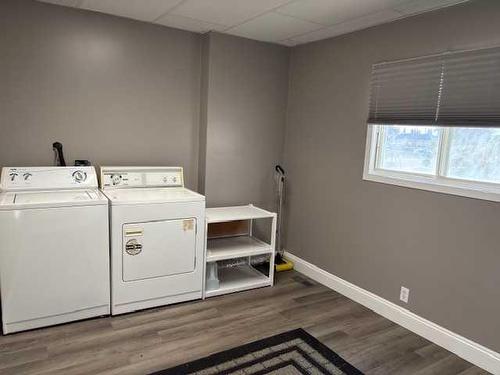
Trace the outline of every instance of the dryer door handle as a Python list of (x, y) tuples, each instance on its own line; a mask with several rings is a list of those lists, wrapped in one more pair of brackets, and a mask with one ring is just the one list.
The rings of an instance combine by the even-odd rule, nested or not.
[(125, 245), (125, 250), (127, 253), (128, 254), (133, 256), (137, 255), (141, 253), (143, 248), (143, 245), (139, 243), (134, 239), (133, 240), (129, 240)]

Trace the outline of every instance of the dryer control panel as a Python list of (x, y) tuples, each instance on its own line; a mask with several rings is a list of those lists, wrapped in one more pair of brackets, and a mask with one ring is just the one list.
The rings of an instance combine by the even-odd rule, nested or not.
[(5, 191), (20, 190), (37, 190), (66, 189), (97, 188), (97, 176), (94, 167), (7, 167), (2, 169), (0, 184), (0, 189)]
[(184, 187), (183, 171), (182, 167), (101, 167), (101, 188), (105, 189), (114, 188), (130, 188), (153, 187)]

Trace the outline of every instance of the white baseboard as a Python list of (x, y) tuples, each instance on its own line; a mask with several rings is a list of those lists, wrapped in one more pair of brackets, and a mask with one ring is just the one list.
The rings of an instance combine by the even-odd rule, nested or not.
[(294, 269), (299, 272), (324, 285), (353, 300), (411, 331), (444, 348), (464, 359), (496, 375), (500, 375), (500, 354), (417, 315), (387, 300), (342, 279), (286, 251), (284, 256), (295, 263)]

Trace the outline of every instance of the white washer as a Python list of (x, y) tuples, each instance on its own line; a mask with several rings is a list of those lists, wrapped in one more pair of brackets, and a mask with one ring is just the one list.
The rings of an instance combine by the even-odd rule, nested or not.
[(108, 201), (97, 188), (97, 176), (93, 167), (24, 167), (20, 168), (3, 168), (0, 181), (0, 280), (3, 332), (8, 333), (103, 315), (110, 314), (109, 246)]
[(199, 194), (184, 188), (182, 167), (101, 167), (101, 188), (110, 201), (111, 239), (111, 312), (114, 315), (152, 307), (202, 298), (202, 289), (205, 219), (205, 197)]

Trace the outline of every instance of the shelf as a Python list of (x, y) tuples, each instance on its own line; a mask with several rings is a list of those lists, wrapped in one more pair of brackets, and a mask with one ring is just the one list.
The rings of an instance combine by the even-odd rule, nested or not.
[(219, 289), (213, 290), (206, 290), (206, 297), (211, 297), (224, 294), (272, 285), (272, 280), (250, 266), (247, 265), (228, 268), (220, 268), (218, 272), (219, 281), (220, 281)]
[(276, 214), (259, 208), (252, 205), (248, 205), (244, 206), (221, 207), (213, 208), (206, 208), (206, 219), (208, 224), (213, 223), (233, 221), (241, 220), (245, 220), (265, 218), (274, 218)]
[(207, 254), (206, 261), (210, 262), (228, 259), (265, 254), (272, 254), (272, 250), (271, 245), (253, 237), (247, 236), (234, 236), (236, 237), (217, 238), (209, 239), (207, 243)]
[[(207, 272), (213, 272), (214, 262), (220, 262), (218, 272), (219, 288), (215, 290), (208, 289), (205, 282), (203, 298), (210, 297), (273, 285), (274, 273), (274, 246), (277, 215), (276, 214), (249, 204), (250, 205), (239, 206), (206, 208), (207, 237), (211, 228), (215, 231), (212, 238), (206, 238), (205, 256), (206, 264), (204, 275), (207, 276)], [(249, 264), (232, 267), (224, 267), (226, 260), (241, 258), (246, 263), (248, 258), (261, 255), (270, 259), (261, 273)], [(270, 241), (267, 243), (252, 236), (252, 220), (267, 219), (270, 229)], [(224, 225), (215, 225), (215, 223), (227, 223), (240, 221), (245, 224), (244, 229), (237, 232), (229, 230), (216, 230)], [(227, 225), (231, 228), (238, 228), (240, 223), (234, 223)], [(222, 236), (227, 235), (234, 234), (231, 236)]]

